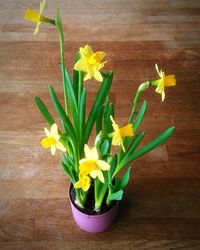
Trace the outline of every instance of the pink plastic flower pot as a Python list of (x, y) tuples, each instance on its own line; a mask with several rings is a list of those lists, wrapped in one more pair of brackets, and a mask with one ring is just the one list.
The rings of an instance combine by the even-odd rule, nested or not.
[(105, 231), (109, 229), (114, 222), (116, 218), (116, 216), (118, 212), (119, 203), (117, 202), (116, 201), (115, 205), (106, 212), (102, 214), (98, 215), (89, 215), (82, 212), (75, 206), (73, 201), (71, 200), (70, 193), (69, 194), (69, 198), (71, 206), (72, 213), (75, 221), (79, 228), (85, 231), (92, 233), (96, 233)]

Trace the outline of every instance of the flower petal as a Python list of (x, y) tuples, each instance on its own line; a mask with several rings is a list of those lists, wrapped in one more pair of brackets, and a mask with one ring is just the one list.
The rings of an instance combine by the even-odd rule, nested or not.
[(40, 15), (41, 15), (44, 9), (46, 4), (46, 0), (42, 0), (44, 1), (40, 2)]
[(162, 77), (161, 70), (160, 72), (157, 64), (155, 64), (155, 66), (156, 70), (158, 74), (162, 79)]
[(50, 131), (45, 127), (44, 126), (44, 130), (45, 132), (47, 137), (51, 136), (50, 135)]
[(106, 162), (102, 160), (98, 160), (96, 163), (99, 169), (104, 170), (102, 171), (106, 171), (110, 169), (110, 165)]
[(81, 181), (80, 180), (78, 181), (74, 184), (75, 189), (76, 188), (82, 188)]
[(94, 147), (90, 150), (90, 154), (91, 160), (96, 161), (97, 161), (99, 157), (98, 156), (97, 148), (95, 147)]
[(74, 66), (74, 69), (77, 71), (82, 71), (87, 72), (87, 67), (86, 60), (85, 59), (82, 59), (78, 60)]
[(103, 82), (103, 78), (100, 72), (98, 71), (97, 70), (94, 74), (94, 77), (97, 81), (102, 82)]
[(120, 142), (123, 152), (125, 152), (125, 149), (122, 138), (121, 140), (121, 144)]
[(84, 48), (85, 52), (88, 57), (92, 55), (94, 53), (90, 45), (86, 45)]
[(91, 159), (91, 151), (88, 145), (86, 144), (85, 143), (84, 150), (86, 159)]
[(156, 92), (160, 94), (162, 94), (163, 90), (164, 90), (164, 86), (162, 82), (160, 82), (157, 87), (155, 91)]
[(36, 35), (39, 31), (39, 27), (41, 23), (41, 22), (38, 21), (35, 28), (33, 35)]
[(53, 145), (51, 147), (51, 154), (54, 155), (55, 155), (56, 151), (56, 147), (57, 146)]
[(56, 141), (58, 141), (60, 137), (60, 135), (58, 133), (58, 126), (54, 123), (51, 127), (51, 131), (50, 132), (52, 137), (54, 137)]
[(94, 179), (96, 178), (98, 173), (97, 174), (97, 170), (94, 170), (90, 172), (90, 176)]
[(66, 148), (64, 146), (61, 142), (57, 142), (56, 144), (56, 148), (64, 152), (66, 152)]
[(84, 158), (80, 160), (79, 159), (79, 163), (80, 165), (86, 162), (87, 161), (89, 160), (85, 158)]
[(121, 143), (121, 138), (120, 133), (115, 133), (117, 132), (113, 133), (112, 144), (112, 145), (117, 146), (119, 146)]
[(164, 101), (165, 97), (165, 92), (163, 88), (162, 95), (162, 103)]
[(95, 170), (97, 171), (97, 175), (99, 179), (103, 184), (104, 182), (104, 177), (102, 171), (98, 169), (99, 170)]
[(110, 118), (112, 122), (113, 130), (114, 128), (115, 132), (119, 132), (119, 126), (118, 125), (114, 120), (112, 116), (110, 116)]
[(87, 176), (83, 176), (83, 181), (82, 179), (83, 184), (82, 187), (83, 191), (86, 191), (84, 192), (88, 191), (89, 187), (90, 188), (91, 181), (89, 177)]
[(87, 73), (84, 77), (84, 79), (82, 80), (86, 81), (91, 79), (90, 75)]

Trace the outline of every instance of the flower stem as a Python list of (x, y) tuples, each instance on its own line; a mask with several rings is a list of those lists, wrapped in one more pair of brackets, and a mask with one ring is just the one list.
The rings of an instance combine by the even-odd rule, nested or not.
[(62, 26), (61, 19), (59, 11), (59, 9), (57, 9), (57, 16), (56, 23), (57, 29), (59, 33), (60, 46), (61, 62), (61, 67), (63, 82), (64, 95), (65, 109), (67, 115), (69, 114), (68, 109), (67, 95), (66, 82), (65, 70), (64, 53), (64, 36)]
[(143, 83), (138, 87), (138, 89), (136, 95), (133, 102), (133, 105), (130, 117), (129, 118), (128, 123), (132, 123), (133, 117), (135, 113), (138, 103), (140, 99), (140, 97), (143, 91), (149, 87), (150, 86), (150, 82), (148, 81)]
[(78, 204), (82, 209), (84, 207), (83, 200), (82, 202), (81, 196), (80, 189), (75, 189), (76, 193), (76, 198), (78, 202)]
[(95, 202), (95, 209), (96, 211), (101, 209), (99, 207), (97, 204), (98, 202), (98, 181), (96, 178), (94, 181), (94, 188)]
[(80, 101), (83, 88), (83, 82), (82, 73), (83, 72), (79, 71), (78, 86), (78, 105), (80, 105)]
[(53, 25), (55, 25), (55, 20), (47, 18), (48, 17), (42, 16), (40, 18), (41, 23), (42, 22), (44, 22), (49, 23)]

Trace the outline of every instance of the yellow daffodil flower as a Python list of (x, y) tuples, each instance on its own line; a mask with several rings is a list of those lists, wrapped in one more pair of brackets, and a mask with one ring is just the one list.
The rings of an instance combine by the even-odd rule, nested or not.
[(82, 71), (86, 73), (86, 74), (84, 77), (84, 81), (88, 80), (89, 79), (95, 78), (97, 81), (102, 82), (103, 80), (102, 74), (100, 72), (106, 62), (101, 62), (104, 58), (106, 55), (106, 53), (101, 51), (100, 52), (96, 52), (94, 53), (92, 49), (89, 45), (86, 45), (83, 49), (81, 46), (80, 51), (81, 58), (75, 63), (74, 69), (78, 71)]
[(176, 82), (175, 75), (169, 75), (165, 76), (165, 72), (161, 70), (159, 72), (158, 66), (156, 63), (155, 67), (157, 71), (159, 76), (160, 76), (160, 79), (159, 79), (155, 81), (153, 81), (153, 85), (155, 84), (157, 87), (155, 91), (160, 94), (161, 94), (162, 98), (162, 102), (163, 100), (164, 102), (165, 96), (164, 88), (167, 87), (175, 86), (176, 84)]
[(40, 24), (41, 24), (41, 22), (46, 20), (46, 19), (42, 14), (44, 10), (46, 2), (46, 0), (42, 0), (44, 1), (40, 2), (40, 11), (38, 12), (33, 9), (28, 8), (26, 11), (25, 18), (26, 19), (30, 21), (36, 22), (36, 26), (34, 31), (34, 35), (38, 33)]
[(94, 147), (91, 149), (85, 144), (84, 150), (85, 154), (85, 158), (84, 158), (79, 161), (79, 165), (80, 175), (84, 176), (89, 174), (91, 177), (95, 179), (97, 176), (101, 182), (104, 183), (104, 177), (102, 171), (106, 171), (110, 169), (110, 165), (106, 162), (102, 160), (99, 160), (98, 152), (97, 151), (96, 147)]
[(85, 175), (83, 175), (83, 176), (79, 174), (79, 179), (74, 185), (75, 188), (82, 188), (84, 192), (88, 191), (88, 190), (90, 187), (91, 181), (90, 177), (89, 177)]
[(123, 138), (129, 136), (134, 136), (134, 132), (133, 129), (132, 124), (129, 124), (121, 128), (119, 128), (118, 124), (115, 122), (112, 116), (110, 116), (111, 122), (112, 120), (112, 124), (114, 131), (114, 132), (109, 135), (112, 136), (112, 145), (116, 146), (120, 146), (120, 144), (122, 148), (125, 153), (125, 149), (123, 143)]
[(45, 134), (46, 132), (47, 137), (42, 139), (41, 141), (41, 145), (45, 148), (50, 148), (51, 150), (51, 154), (54, 155), (55, 155), (56, 149), (58, 149), (64, 152), (66, 151), (66, 150), (63, 144), (59, 141), (60, 137), (59, 133), (58, 132), (58, 128), (56, 124), (54, 123), (51, 127), (50, 131), (46, 128), (44, 128)]

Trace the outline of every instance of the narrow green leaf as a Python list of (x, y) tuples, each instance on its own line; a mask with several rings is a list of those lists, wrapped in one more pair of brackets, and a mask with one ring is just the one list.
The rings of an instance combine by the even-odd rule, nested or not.
[(130, 178), (131, 168), (130, 166), (127, 171), (125, 173), (120, 180), (118, 185), (118, 189), (124, 190), (124, 189), (128, 183)]
[(71, 81), (69, 74), (66, 68), (65, 69), (65, 76), (66, 80), (67, 94), (71, 109), (72, 113), (77, 114), (78, 111), (77, 104), (74, 92)]
[(62, 25), (60, 12), (58, 8), (57, 9), (56, 22), (56, 26), (58, 30), (59, 34), (60, 46), (61, 64), (62, 77), (63, 81), (64, 98), (65, 106), (65, 110), (68, 116), (68, 108), (67, 91), (66, 81), (65, 70), (65, 69), (64, 50), (64, 37)]
[(66, 174), (69, 178), (72, 183), (75, 183), (75, 179), (72, 173), (70, 166), (63, 162), (62, 161), (60, 165), (61, 167), (65, 172)]
[(105, 108), (104, 115), (104, 134), (106, 135), (112, 132), (113, 131), (112, 122), (110, 118), (110, 116), (113, 116), (114, 118), (114, 105), (111, 103), (110, 103), (107, 108), (106, 110)]
[(101, 153), (101, 157), (102, 156), (109, 154), (110, 146), (110, 141), (107, 139), (104, 141), (103, 142), (101, 145), (101, 150), (100, 148)]
[(135, 135), (130, 144), (129, 147), (126, 152), (126, 155), (129, 155), (133, 153), (133, 152), (140, 143), (142, 140), (145, 134), (146, 133), (142, 132), (139, 134)]
[(133, 153), (133, 154), (123, 158), (123, 159), (119, 164), (116, 169), (113, 175), (113, 177), (124, 167), (132, 161), (150, 151), (157, 147), (161, 144), (165, 142), (173, 133), (175, 129), (175, 127), (170, 127), (159, 136), (155, 139), (149, 143)]
[(81, 98), (80, 100), (80, 104), (78, 110), (78, 122), (79, 130), (80, 144), (81, 148), (80, 150), (82, 153), (84, 145), (83, 139), (82, 139), (84, 134), (85, 128), (85, 120), (86, 104), (86, 92), (85, 87), (82, 92)]
[(112, 81), (113, 77), (113, 72), (109, 72), (104, 78), (103, 83), (102, 83), (100, 88), (97, 94), (96, 98), (89, 114), (89, 116), (86, 124), (85, 135), (84, 140), (86, 144), (88, 140), (91, 133), (91, 131), (95, 122), (97, 114), (97, 112), (99, 108), (102, 104), (108, 93), (111, 86)]
[(65, 80), (67, 92), (65, 93), (67, 93), (67, 97), (69, 102), (72, 115), (74, 123), (75, 130), (77, 135), (77, 137), (79, 132), (78, 117), (78, 110), (76, 98), (74, 92), (74, 90), (72, 86), (70, 77), (66, 68), (65, 69)]
[(72, 168), (74, 165), (74, 161), (71, 156), (63, 154), (62, 156), (62, 160), (67, 166), (69, 164)]
[(75, 132), (70, 120), (69, 119), (62, 107), (56, 94), (52, 86), (50, 84), (49, 86), (49, 90), (52, 101), (56, 110), (59, 115), (62, 122), (64, 126), (65, 131), (66, 129), (67, 134), (73, 138), (73, 140), (76, 140)]
[(35, 101), (41, 113), (46, 121), (50, 126), (54, 124), (55, 122), (53, 118), (47, 109), (45, 105), (39, 97), (35, 97)]
[(100, 207), (102, 203), (107, 192), (108, 188), (107, 174), (104, 174), (105, 179), (105, 183), (104, 184), (99, 181), (97, 180), (99, 179), (95, 179), (95, 183), (97, 181), (98, 184), (96, 192), (97, 196), (97, 199), (95, 201), (95, 208), (96, 206)]
[[(75, 70), (73, 72), (73, 87), (75, 95), (75, 97), (78, 104), (78, 95), (79, 81), (83, 81), (83, 73)], [(76, 55), (74, 64), (75, 66), (75, 64), (81, 57), (80, 53), (78, 52)]]
[(110, 201), (117, 200), (121, 200), (123, 196), (123, 190), (120, 190), (114, 193), (109, 194), (107, 198), (106, 203), (109, 204), (112, 202)]
[(136, 118), (133, 124), (134, 132), (135, 133), (136, 133), (143, 119), (144, 115), (146, 111), (147, 104), (146, 101), (144, 101)]
[(117, 163), (118, 159), (117, 154), (116, 154), (112, 155), (112, 156), (110, 164), (110, 168), (109, 172), (111, 175), (112, 176), (116, 168)]
[(100, 131), (102, 131), (102, 124), (103, 114), (105, 106), (105, 104), (102, 104), (99, 108), (97, 113), (96, 122), (96, 134), (99, 134)]

